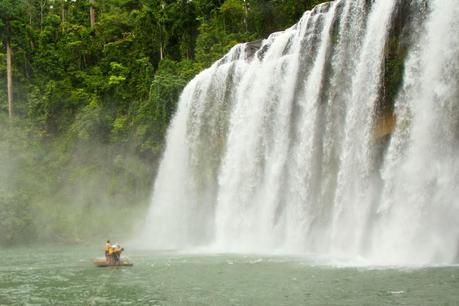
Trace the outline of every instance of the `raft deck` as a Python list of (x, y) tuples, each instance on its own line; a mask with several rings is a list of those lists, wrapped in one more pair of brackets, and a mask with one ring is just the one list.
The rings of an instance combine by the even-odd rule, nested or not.
[(95, 266), (98, 267), (110, 267), (129, 266), (133, 266), (133, 262), (132, 264), (127, 258), (121, 258), (119, 262), (117, 263), (111, 263), (107, 262), (105, 258), (96, 258), (94, 261)]

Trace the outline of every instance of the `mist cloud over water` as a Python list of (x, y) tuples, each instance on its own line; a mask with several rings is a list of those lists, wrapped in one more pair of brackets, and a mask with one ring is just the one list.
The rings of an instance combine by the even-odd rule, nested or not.
[(127, 238), (145, 208), (150, 184), (151, 170), (133, 154), (122, 150), (115, 146), (98, 143), (81, 142), (69, 148), (62, 144), (62, 139), (47, 143), (43, 141), (29, 129), (18, 122), (10, 122), (6, 119), (0, 121), (0, 233), (0, 248), (17, 245), (47, 243), (88, 243), (110, 239)]

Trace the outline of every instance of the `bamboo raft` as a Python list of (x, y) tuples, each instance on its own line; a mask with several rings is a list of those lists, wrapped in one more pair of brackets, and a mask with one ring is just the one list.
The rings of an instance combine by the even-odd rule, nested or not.
[(107, 262), (105, 258), (96, 258), (94, 261), (95, 266), (98, 267), (121, 267), (119, 266), (128, 267), (133, 266), (133, 262), (132, 264), (127, 258), (121, 258), (119, 262), (115, 263), (111, 263)]

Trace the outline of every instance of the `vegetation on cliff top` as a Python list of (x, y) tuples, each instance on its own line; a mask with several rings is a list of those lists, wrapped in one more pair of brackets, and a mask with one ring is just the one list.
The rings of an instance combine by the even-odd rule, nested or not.
[(89, 237), (105, 237), (114, 230), (125, 234), (131, 227), (131, 223), (145, 211), (157, 162), (163, 149), (165, 132), (176, 105), (179, 93), (192, 77), (224, 54), (236, 43), (266, 37), (269, 33), (286, 28), (297, 21), (306, 10), (323, 1), (317, 0), (32, 0), (1, 0), (0, 5), (0, 128), (0, 244), (5, 245), (35, 241), (76, 241)]

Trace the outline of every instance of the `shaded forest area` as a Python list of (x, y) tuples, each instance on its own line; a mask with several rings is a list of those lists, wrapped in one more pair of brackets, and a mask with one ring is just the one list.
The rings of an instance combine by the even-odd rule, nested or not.
[(0, 0), (0, 233), (0, 246), (48, 241), (67, 243), (130, 233), (147, 209), (156, 167), (163, 150), (166, 130), (181, 91), (191, 78), (224, 54), (236, 43), (258, 39), (296, 23), (303, 13), (323, 0), (90, 0)]

